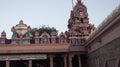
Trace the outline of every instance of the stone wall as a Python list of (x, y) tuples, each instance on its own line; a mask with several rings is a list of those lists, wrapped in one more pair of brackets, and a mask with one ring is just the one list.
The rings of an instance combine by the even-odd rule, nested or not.
[(118, 67), (120, 55), (120, 37), (108, 43), (104, 46), (100, 48), (95, 51), (92, 52), (88, 54), (88, 67)]

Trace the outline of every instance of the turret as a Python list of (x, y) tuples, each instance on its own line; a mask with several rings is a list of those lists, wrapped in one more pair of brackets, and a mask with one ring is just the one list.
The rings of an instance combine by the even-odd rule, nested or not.
[(1, 31), (0, 43), (1, 44), (5, 44), (6, 42), (6, 32), (4, 30), (2, 33)]
[(11, 31), (13, 32), (12, 39), (12, 44), (30, 44), (30, 39), (32, 36), (32, 34), (30, 33), (32, 29), (31, 28), (31, 27), (26, 25), (26, 23), (25, 25), (22, 19), (21, 21), (20, 19), (19, 24), (17, 24), (17, 25), (12, 27)]
[(2, 38), (6, 38), (6, 32), (4, 30), (1, 34), (1, 36)]

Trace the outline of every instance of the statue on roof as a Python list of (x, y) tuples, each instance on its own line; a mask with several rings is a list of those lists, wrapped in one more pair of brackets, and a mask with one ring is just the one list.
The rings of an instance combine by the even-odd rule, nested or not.
[[(13, 32), (13, 36), (11, 37), (15, 37), (14, 36), (19, 38), (20, 36), (29, 37), (33, 36), (30, 34), (31, 30), (32, 30), (30, 26), (28, 26), (22, 22), (24, 21), (22, 19), (21, 21), (20, 19), (19, 24), (15, 25), (17, 26), (12, 27), (11, 31)], [(17, 36), (15, 36), (16, 33)], [(25, 35), (26, 35), (27, 36), (25, 36)]]

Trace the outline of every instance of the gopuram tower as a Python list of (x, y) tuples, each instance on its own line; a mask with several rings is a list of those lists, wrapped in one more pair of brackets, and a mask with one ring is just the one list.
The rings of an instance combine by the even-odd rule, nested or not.
[(80, 1), (82, 0), (77, 0), (77, 2), (75, 6), (74, 6), (72, 11), (71, 12), (70, 19), (68, 21), (69, 36), (70, 44), (73, 45), (83, 45), (84, 44), (86, 40), (94, 29), (95, 29), (94, 25), (91, 25), (89, 22), (89, 20), (86, 6)]

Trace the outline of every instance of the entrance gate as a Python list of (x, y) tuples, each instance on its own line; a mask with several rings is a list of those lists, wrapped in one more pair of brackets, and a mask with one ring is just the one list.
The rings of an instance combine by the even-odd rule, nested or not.
[(45, 60), (33, 60), (32, 63), (32, 67), (50, 67), (49, 64), (49, 60), (47, 59)]
[(0, 67), (6, 67), (6, 62), (4, 61), (0, 61)]
[[(31, 67), (48, 67), (49, 64), (48, 64), (47, 55), (46, 54), (36, 54), (36, 55), (0, 55), (0, 67), (30, 67), (31, 66)], [(8, 62), (5, 62), (8, 61)], [(31, 61), (31, 64), (30, 61)], [(32, 60), (32, 61), (31, 60)]]

